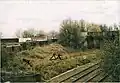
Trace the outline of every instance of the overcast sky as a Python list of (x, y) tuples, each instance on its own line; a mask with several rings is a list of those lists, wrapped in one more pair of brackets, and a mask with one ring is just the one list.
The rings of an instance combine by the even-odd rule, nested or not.
[(53, 30), (57, 31), (59, 30), (59, 26), (62, 21), (63, 20), (69, 18), (78, 20), (83, 19), (89, 22), (100, 23), (104, 24), (104, 23), (109, 25), (111, 24), (120, 22), (120, 9), (119, 5), (120, 1), (104, 0), (96, 0), (98, 1), (92, 0), (83, 0), (77, 1), (79, 0), (71, 1), (65, 0), (67, 1), (59, 0), (54, 0), (48, 1), (50, 0), (42, 1), (36, 1), (31, 0), (24, 1), (26, 0), (18, 1), (14, 0), (10, 1), (3, 1), (1, 0), (0, 3), (0, 31), (3, 33), (4, 37), (9, 37), (14, 36), (16, 30), (20, 28), (24, 30), (24, 29), (31, 28), (40, 29), (45, 31), (46, 32)]

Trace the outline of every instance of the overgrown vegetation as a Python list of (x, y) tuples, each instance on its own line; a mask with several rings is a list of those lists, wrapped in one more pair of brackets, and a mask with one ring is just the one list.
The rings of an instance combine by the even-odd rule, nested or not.
[[(96, 55), (97, 52), (100, 52), (97, 50), (89, 50), (85, 52), (80, 52), (80, 50), (78, 51), (70, 50), (70, 51), (64, 47), (58, 44), (49, 44), (51, 45), (47, 45), (43, 47), (39, 47), (39, 46), (34, 48), (34, 49), (22, 51), (18, 53), (15, 55), (14, 56), (10, 61), (9, 59), (8, 65), (2, 65), (4, 66), (4, 70), (15, 72), (27, 72), (40, 73), (42, 77), (42, 80), (47, 80), (59, 74), (76, 67), (82, 65), (83, 65), (90, 62), (99, 60), (97, 56)], [(49, 60), (52, 55), (52, 53), (58, 50), (58, 48), (62, 49), (63, 50), (62, 53), (63, 56), (62, 57), (61, 56), (62, 60), (57, 59), (55, 60)], [(30, 65), (23, 61), (23, 59), (29, 60), (31, 65), (33, 66), (31, 67)], [(83, 56), (86, 56), (86, 59), (83, 58)], [(6, 57), (8, 57), (7, 55)]]
[(88, 23), (83, 20), (77, 21), (79, 20), (75, 20), (67, 19), (68, 20), (64, 20), (61, 25), (60, 28), (61, 26), (59, 36), (59, 43), (65, 46), (66, 46), (76, 49), (81, 48), (83, 44), (82, 42), (83, 42), (85, 38), (84, 37), (82, 34), (82, 32), (88, 32), (86, 31), (96, 32), (100, 32), (101, 30), (99, 25), (91, 23)]
[(6, 50), (1, 47), (1, 51), (0, 49), (1, 53), (0, 51), (1, 55), (1, 68), (2, 68), (6, 65), (7, 66), (9, 62), (12, 58), (12, 56), (8, 56), (10, 55), (6, 53), (8, 52), (4, 51)]
[(59, 38), (59, 43), (65, 46), (68, 46), (74, 48), (79, 48), (80, 46), (81, 35), (80, 34), (80, 28), (76, 20), (74, 23), (72, 20), (66, 20), (62, 22), (64, 23), (60, 26), (62, 27), (60, 31)]
[(110, 75), (111, 75), (112, 78), (111, 79), (112, 81), (116, 81), (116, 82), (120, 81), (120, 46), (118, 42), (116, 41), (113, 42), (113, 41), (106, 40), (102, 50), (101, 52), (101, 56), (103, 61), (102, 67), (105, 71), (107, 73)]
[[(92, 50), (85, 50), (85, 52), (81, 52), (82, 45), (85, 44), (80, 42), (82, 42), (84, 38), (81, 36), (81, 32), (88, 31), (92, 32), (96, 32), (112, 30), (111, 27), (109, 27), (105, 25), (99, 25), (91, 23), (87, 23), (83, 20), (78, 21), (76, 20), (74, 21), (70, 19), (63, 21), (63, 23), (61, 25), (60, 32), (58, 36), (58, 33), (53, 31), (51, 32), (50, 33), (53, 39), (59, 36), (59, 43), (60, 44), (53, 44), (47, 45), (40, 47), (41, 46), (37, 46), (34, 48), (33, 49), (29, 43), (24, 43), (22, 44), (24, 49), (23, 48), (24, 51), (19, 52), (16, 54), (9, 56), (2, 48), (2, 68), (4, 71), (21, 72), (27, 72), (40, 73), (42, 77), (43, 80), (47, 80), (57, 75), (75, 67), (94, 61), (98, 61), (101, 57), (103, 61), (102, 67), (105, 71), (105, 72), (109, 73), (108, 71), (113, 72), (109, 74), (113, 75), (112, 76), (112, 80), (115, 81), (119, 81), (120, 79), (120, 55), (120, 47), (118, 43), (110, 41), (105, 42), (105, 45), (101, 47), (103, 47), (100, 54), (100, 51), (95, 49), (92, 49), (93, 47), (90, 49)], [(20, 37), (21, 35), (26, 38), (29, 37), (44, 37), (45, 35), (45, 33), (41, 31), (39, 31), (37, 32), (32, 29), (28, 30), (25, 30), (22, 34), (17, 32), (18, 33), (17, 36)], [(52, 53), (58, 51), (58, 49), (62, 49), (62, 60), (57, 59), (55, 60), (49, 60), (52, 55)], [(95, 34), (94, 39), (96, 39), (96, 46), (97, 48), (97, 44), (99, 48), (100, 39), (102, 39), (100, 36), (96, 35)], [(105, 38), (110, 39), (108, 36)], [(25, 62), (25, 60), (29, 62), (30, 63)], [(117, 30), (117, 28), (119, 27), (115, 26)]]

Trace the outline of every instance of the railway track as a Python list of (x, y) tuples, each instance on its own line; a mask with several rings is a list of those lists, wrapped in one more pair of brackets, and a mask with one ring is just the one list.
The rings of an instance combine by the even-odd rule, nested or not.
[(85, 65), (81, 66), (78, 67), (68, 71), (59, 75), (55, 77), (54, 77), (48, 81), (46, 82), (61, 82), (59, 83), (64, 82), (99, 82), (106, 81), (107, 77), (108, 79), (108, 74), (105, 73), (99, 66), (100, 61), (93, 63), (89, 63)]

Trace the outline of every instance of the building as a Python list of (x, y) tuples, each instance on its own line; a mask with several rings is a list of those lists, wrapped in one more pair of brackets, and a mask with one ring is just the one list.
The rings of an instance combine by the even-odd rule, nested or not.
[(31, 41), (47, 41), (48, 37), (47, 39), (47, 36), (41, 37), (39, 37), (35, 36), (37, 37), (33, 37), (32, 36)]
[(1, 38), (1, 42), (2, 44), (11, 43), (19, 43), (19, 38)]
[(21, 43), (24, 42), (31, 41), (31, 38), (19, 38), (19, 42)]
[(19, 42), (19, 38), (1, 38), (1, 43), (2, 49), (6, 50), (6, 52), (10, 53), (14, 52), (12, 53), (20, 51), (21, 44), (20, 46)]

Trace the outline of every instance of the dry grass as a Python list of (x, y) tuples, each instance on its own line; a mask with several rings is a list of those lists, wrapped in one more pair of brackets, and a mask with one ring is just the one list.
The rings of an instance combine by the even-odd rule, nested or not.
[[(76, 67), (79, 66), (83, 65), (90, 62), (99, 60), (99, 58), (100, 57), (96, 56), (97, 51), (98, 52), (100, 51), (98, 50), (92, 49), (94, 50), (89, 50), (85, 52), (80, 52), (72, 53), (64, 54), (66, 55), (62, 56), (62, 60), (56, 59), (58, 60), (53, 60), (51, 61), (49, 60), (50, 56), (45, 58), (41, 60), (35, 59), (34, 63), (33, 61), (34, 66), (34, 70), (41, 73), (44, 78), (44, 80), (47, 80), (59, 74), (71, 69)], [(83, 56), (86, 56), (86, 58), (85, 60)]]

